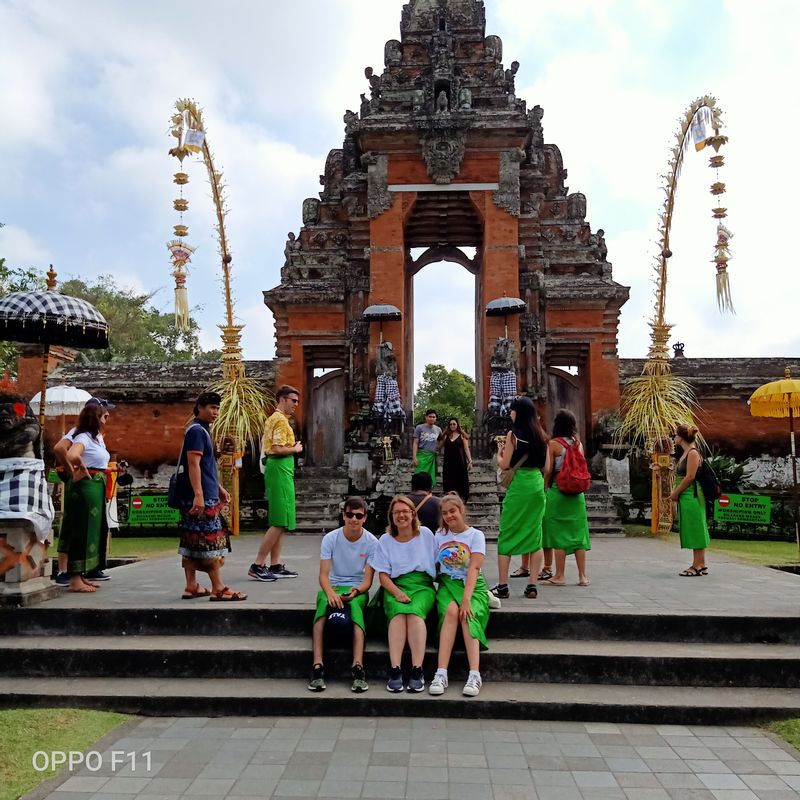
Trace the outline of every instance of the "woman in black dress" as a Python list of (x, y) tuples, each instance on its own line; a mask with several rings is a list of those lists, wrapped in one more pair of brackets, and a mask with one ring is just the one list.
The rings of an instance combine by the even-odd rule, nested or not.
[(468, 474), (472, 467), (472, 458), (469, 447), (469, 440), (467, 434), (461, 429), (458, 419), (451, 417), (448, 421), (447, 427), (440, 436), (438, 444), (439, 449), (443, 451), (443, 463), (442, 470), (443, 494), (453, 491), (459, 494), (465, 503), (469, 500), (469, 479)]

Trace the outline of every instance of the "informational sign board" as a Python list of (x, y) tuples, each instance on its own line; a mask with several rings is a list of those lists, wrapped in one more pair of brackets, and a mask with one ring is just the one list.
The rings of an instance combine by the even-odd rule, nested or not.
[(727, 493), (720, 496), (714, 504), (714, 521), (722, 523), (730, 523), (760, 525), (769, 525), (771, 517), (771, 498), (766, 496)]
[(177, 525), (179, 518), (179, 510), (168, 507), (166, 495), (131, 495), (130, 506), (127, 525), (132, 526), (155, 525)]

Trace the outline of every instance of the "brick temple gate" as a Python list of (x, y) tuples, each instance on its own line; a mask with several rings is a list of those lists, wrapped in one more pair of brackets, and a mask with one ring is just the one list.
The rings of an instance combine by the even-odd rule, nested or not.
[[(613, 281), (602, 230), (592, 231), (586, 219), (586, 196), (569, 192), (559, 147), (544, 142), (541, 106), (530, 108), (515, 93), (516, 61), (504, 69), (501, 39), (485, 35), (485, 9), (481, 0), (414, 0), (403, 7), (399, 40), (386, 41), (383, 72), (365, 69), (368, 84), (358, 112), (346, 111), (343, 147), (329, 151), (318, 197), (303, 202), (303, 226), (298, 237), (289, 234), (279, 286), (263, 294), (275, 317), (277, 381), (297, 385), (304, 397), (303, 415), (314, 414), (313, 369), (342, 368), (346, 396), (342, 424), (353, 440), (365, 436), (358, 420), (368, 419), (376, 380), (375, 367), (379, 330), (361, 317), (370, 304), (389, 303), (401, 309), (402, 319), (383, 324), (383, 336), (392, 342), (397, 359), (400, 396), (410, 422), (413, 387), (413, 275), (429, 262), (447, 260), (462, 264), (476, 276), (476, 428), (480, 430), (488, 400), (490, 353), (504, 330), (503, 319), (485, 317), (485, 304), (504, 295), (523, 298), (527, 313), (508, 318), (508, 336), (518, 349), (517, 387), (547, 407), (549, 367), (575, 367), (578, 384), (570, 397), (581, 398), (588, 430), (599, 411), (619, 407), (617, 333), (619, 313), (629, 290)], [(462, 248), (476, 248), (472, 259)], [(411, 250), (424, 249), (415, 260)]]

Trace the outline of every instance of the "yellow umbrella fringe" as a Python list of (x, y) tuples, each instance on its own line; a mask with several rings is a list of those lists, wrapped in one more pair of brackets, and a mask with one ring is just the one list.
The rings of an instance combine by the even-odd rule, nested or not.
[(220, 444), (227, 438), (231, 438), (239, 446), (243, 446), (245, 442), (249, 442), (254, 452), (258, 452), (258, 446), (265, 427), (267, 417), (274, 411), (275, 399), (255, 378), (237, 376), (227, 380), (222, 380), (211, 387), (211, 391), (218, 392), (222, 398), (219, 415), (212, 428), (215, 440)]

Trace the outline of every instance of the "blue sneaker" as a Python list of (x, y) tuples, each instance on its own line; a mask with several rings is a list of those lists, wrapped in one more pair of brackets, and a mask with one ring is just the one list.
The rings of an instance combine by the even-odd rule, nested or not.
[(99, 568), (97, 568), (85, 574), (84, 576), (87, 580), (94, 581), (107, 581), (111, 579), (111, 576)]
[(398, 665), (398, 667), (392, 667), (389, 671), (386, 687), (388, 692), (395, 693), (399, 693), (404, 691), (404, 687), (401, 669)]
[(278, 580), (265, 565), (259, 565), (255, 563), (252, 563), (248, 571), (248, 576), (256, 580), (264, 582), (272, 582)]
[(68, 588), (70, 583), (70, 575), (66, 572), (58, 572), (55, 577), (54, 581), (57, 586), (61, 588)]
[(413, 666), (410, 675), (409, 683), (407, 689), (408, 692), (415, 693), (419, 693), (424, 691), (425, 685), (423, 670), (421, 666)]

